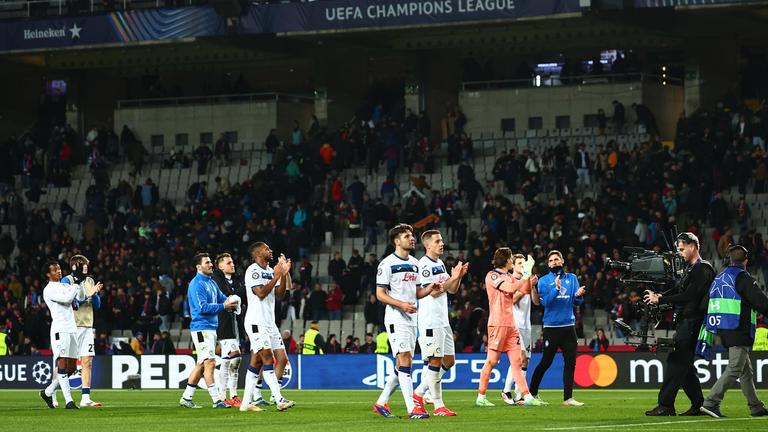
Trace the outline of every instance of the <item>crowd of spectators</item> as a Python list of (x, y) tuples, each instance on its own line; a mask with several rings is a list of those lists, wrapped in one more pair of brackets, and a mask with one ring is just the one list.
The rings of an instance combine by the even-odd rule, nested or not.
[[(459, 351), (482, 351), (488, 300), (481, 280), (490, 267), (490, 253), (502, 244), (535, 256), (541, 273), (548, 249), (563, 250), (567, 266), (589, 288), (583, 308), (577, 311), (577, 326), (581, 331), (581, 315), (595, 307), (634, 323), (629, 304), (634, 297), (619, 286), (617, 273), (603, 270), (603, 258), (621, 259), (621, 246), (662, 247), (661, 232), (673, 226), (703, 235), (706, 228), (714, 228), (711, 240), (718, 246), (735, 238), (750, 250), (750, 265), (767, 274), (766, 244), (755, 227), (747, 201), (727, 203), (720, 192), (734, 186), (741, 192), (764, 192), (768, 173), (760, 113), (749, 117), (747, 111), (721, 107), (712, 112), (701, 111), (680, 120), (674, 149), (653, 140), (624, 152), (612, 141), (589, 158), (581, 142), (563, 142), (552, 148), (502, 154), (494, 166), (492, 182), (475, 176), (472, 142), (463, 130), (468, 118), (458, 109), (450, 108), (435, 131), (427, 114), (372, 105), (360, 109), (355, 117), (337, 130), (325, 130), (315, 117), (305, 130), (298, 122), (284, 140), (273, 130), (263, 143), (273, 162), (241, 184), (217, 177), (215, 184), (195, 182), (188, 188), (185, 205), (177, 207), (159, 193), (154, 181), (141, 173), (147, 151), (126, 125), (120, 134), (97, 127), (82, 138), (69, 126), (31, 131), (8, 141), (7, 170), (1, 170), (0, 223), (15, 227), (15, 236), (0, 232), (0, 314), (14, 352), (27, 353), (48, 345), (48, 312), (41, 299), (44, 277), (36, 272), (48, 256), (64, 261), (77, 252), (92, 259), (91, 273), (106, 284), (95, 323), (100, 340), (116, 329), (134, 332), (133, 352), (170, 352), (165, 334), (175, 322), (187, 326), (186, 284), (194, 271), (188, 259), (198, 250), (232, 252), (241, 271), (248, 265), (246, 249), (254, 241), (264, 241), (294, 260), (294, 289), (277, 303), (277, 320), (341, 319), (345, 305), (363, 304), (367, 333), (376, 334), (383, 324), (383, 306), (372, 296), (379, 256), (369, 252), (384, 239), (385, 228), (399, 221), (412, 223), (421, 229), (438, 225), (454, 249), (447, 252), (446, 265), (468, 260), (471, 270), (457, 294), (451, 297), (450, 319)], [(87, 190), (85, 208), (77, 209), (61, 202), (58, 220), (32, 198), (57, 185), (53, 173), (87, 161), (96, 182)], [(324, 244), (327, 231), (342, 236), (365, 237), (365, 249), (345, 258), (337, 253), (325, 269), (314, 269), (310, 255)], [(438, 134), (449, 164), (459, 164), (456, 187), (441, 191), (427, 182), (424, 174), (435, 170)], [(227, 137), (221, 136), (213, 149), (194, 151), (199, 167), (231, 163)], [(352, 166), (366, 166), (371, 173), (388, 173), (379, 191), (357, 178), (345, 186), (341, 172)], [(124, 157), (132, 164), (132, 180), (113, 183), (109, 170)], [(404, 194), (395, 180), (402, 173), (410, 173), (411, 186)], [(365, 345), (351, 339), (338, 351), (355, 352)], [(68, 228), (71, 221), (81, 224), (82, 238), (73, 239)], [(468, 232), (469, 217), (480, 217), (482, 230)], [(522, 193), (522, 200), (511, 200), (507, 193)], [(581, 195), (580, 190), (598, 191), (592, 196)], [(330, 280), (315, 277), (327, 271)]]

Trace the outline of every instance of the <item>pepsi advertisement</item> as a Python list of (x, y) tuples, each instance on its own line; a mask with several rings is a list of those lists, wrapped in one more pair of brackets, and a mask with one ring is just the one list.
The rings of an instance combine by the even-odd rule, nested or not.
[[(361, 354), (337, 354), (312, 356), (289, 355), (289, 364), (284, 373), (282, 387), (288, 389), (382, 389), (394, 366), (394, 358), (389, 355)], [(190, 355), (152, 355), (136, 356), (95, 356), (92, 387), (118, 389), (130, 387), (145, 389), (183, 389), (190, 372), (195, 365), (195, 357)], [(575, 388), (595, 388), (624, 389), (637, 388), (658, 389), (663, 381), (666, 364), (665, 357), (647, 353), (592, 353), (576, 355)], [(14, 356), (0, 358), (0, 389), (29, 389), (46, 387), (50, 382), (53, 370), (51, 357), (35, 357)], [(442, 384), (444, 389), (477, 389), (485, 358), (485, 354), (458, 354), (455, 365), (442, 377)], [(709, 388), (723, 374), (728, 363), (727, 355), (718, 352), (710, 361), (699, 359), (694, 363), (702, 387)], [(755, 381), (758, 387), (768, 385), (768, 352), (751, 353)], [(545, 375), (541, 389), (562, 389), (563, 358), (559, 354)], [(509, 362), (503, 355), (498, 365), (491, 374), (489, 388), (494, 389), (502, 388)], [(249, 356), (242, 357), (238, 387), (243, 388)], [(542, 354), (534, 353), (529, 366), (527, 377), (529, 381)], [(413, 380), (420, 382), (422, 362), (415, 359), (413, 366)], [(74, 388), (80, 388), (80, 376), (78, 372), (69, 380)]]

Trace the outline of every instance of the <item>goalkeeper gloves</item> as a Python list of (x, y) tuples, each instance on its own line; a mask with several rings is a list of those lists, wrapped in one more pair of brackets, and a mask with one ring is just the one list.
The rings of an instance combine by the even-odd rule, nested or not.
[(533, 268), (535, 264), (535, 262), (532, 256), (528, 254), (527, 260), (524, 262), (523, 267), (522, 275), (523, 279), (527, 280), (531, 277)]

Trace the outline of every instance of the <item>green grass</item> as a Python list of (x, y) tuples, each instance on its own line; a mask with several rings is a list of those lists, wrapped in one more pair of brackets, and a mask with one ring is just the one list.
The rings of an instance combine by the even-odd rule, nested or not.
[[(32, 432), (45, 431), (109, 432), (128, 431), (156, 432), (174, 431), (195, 432), (269, 429), (282, 432), (304, 431), (323, 432), (382, 430), (431, 430), (473, 432), (518, 430), (554, 431), (649, 430), (729, 431), (768, 430), (768, 418), (751, 418), (744, 398), (736, 388), (728, 393), (721, 410), (729, 418), (717, 420), (706, 417), (682, 417), (648, 418), (642, 413), (655, 405), (656, 391), (576, 390), (575, 397), (587, 405), (578, 408), (560, 406), (562, 391), (543, 391), (541, 397), (552, 405), (544, 407), (510, 407), (501, 402), (498, 391), (489, 392), (489, 399), (498, 406), (490, 408), (474, 408), (475, 391), (445, 391), (444, 399), (449, 407), (458, 413), (458, 417), (450, 418), (433, 417), (427, 420), (385, 419), (370, 411), (378, 391), (320, 391), (298, 390), (286, 391), (285, 396), (297, 401), (297, 406), (286, 412), (278, 412), (271, 406), (267, 412), (241, 413), (237, 409), (213, 410), (206, 392), (199, 390), (194, 399), (205, 408), (194, 410), (180, 408), (176, 405), (182, 390), (94, 390), (93, 398), (107, 406), (71, 412), (63, 409), (51, 410), (46, 407), (34, 390), (0, 390), (0, 431)], [(390, 400), (395, 415), (403, 416), (406, 412), (399, 389)], [(678, 412), (688, 408), (687, 400), (682, 392), (678, 397)], [(759, 390), (761, 398), (768, 401), (768, 390)], [(75, 392), (75, 400), (79, 401), (79, 392)]]

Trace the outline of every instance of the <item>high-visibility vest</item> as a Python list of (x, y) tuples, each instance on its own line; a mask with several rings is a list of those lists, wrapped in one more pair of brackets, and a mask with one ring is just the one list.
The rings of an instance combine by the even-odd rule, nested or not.
[(376, 348), (375, 353), (380, 354), (388, 354), (389, 350), (388, 336), (386, 332), (382, 331), (376, 337)]
[(756, 329), (754, 345), (753, 346), (753, 351), (768, 351), (768, 328), (762, 327)]
[(310, 328), (305, 331), (302, 353), (303, 355), (307, 355), (324, 354), (324, 351), (319, 347), (315, 347), (315, 340), (319, 333), (317, 330)]
[(10, 353), (8, 353), (8, 348), (6, 339), (6, 335), (4, 332), (0, 332), (0, 356), (6, 356)]

